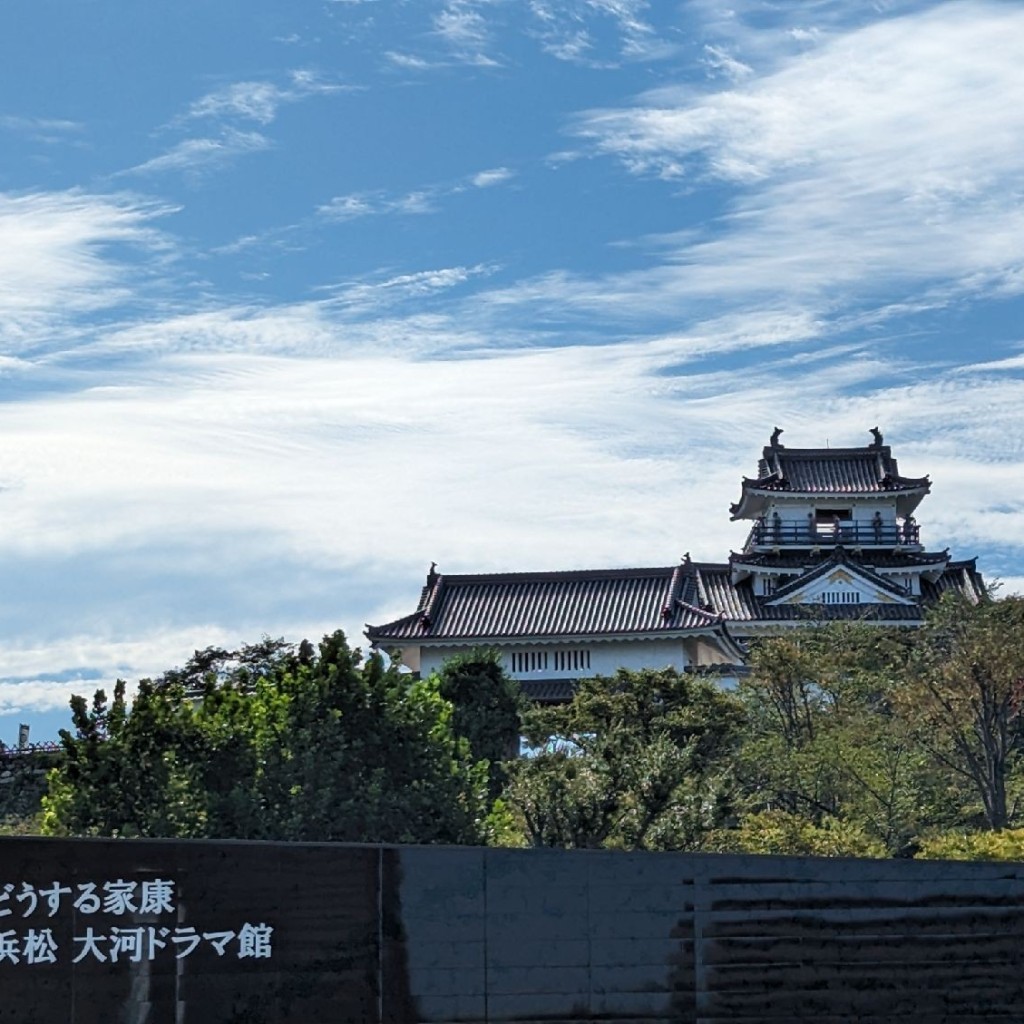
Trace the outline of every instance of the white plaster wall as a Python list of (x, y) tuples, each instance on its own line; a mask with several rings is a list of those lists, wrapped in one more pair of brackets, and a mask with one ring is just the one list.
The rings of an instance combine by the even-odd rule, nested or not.
[(853, 521), (869, 523), (873, 520), (876, 511), (880, 513), (884, 522), (891, 523), (896, 521), (896, 497), (892, 496), (864, 501), (848, 497), (822, 498), (815, 502), (789, 502), (781, 501), (769, 504), (765, 519), (770, 524), (773, 513), (777, 512), (783, 521), (806, 521), (809, 514), (814, 512), (816, 507), (829, 508), (851, 508)]
[[(613, 675), (619, 667), (634, 670), (643, 668), (660, 669), (671, 666), (681, 670), (691, 664), (682, 642), (678, 640), (631, 640), (568, 644), (531, 645), (527, 644), (503, 645), (489, 645), (508, 653), (533, 650), (548, 652), (548, 668), (530, 673), (512, 673), (510, 656), (505, 658), (505, 670), (515, 678), (571, 679), (583, 676)], [(458, 653), (465, 652), (469, 648), (453, 647), (423, 647), (420, 657), (420, 670), (423, 677), (439, 669), (446, 659)], [(589, 671), (555, 671), (553, 653), (560, 649), (565, 651), (587, 649), (591, 655)]]

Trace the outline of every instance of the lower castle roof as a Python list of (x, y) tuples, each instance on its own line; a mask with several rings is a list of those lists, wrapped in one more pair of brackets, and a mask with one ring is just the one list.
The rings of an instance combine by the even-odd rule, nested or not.
[[(549, 641), (635, 636), (652, 639), (712, 633), (728, 636), (725, 626), (751, 627), (804, 620), (862, 619), (879, 622), (906, 623), (920, 621), (925, 606), (951, 590), (977, 601), (986, 593), (974, 560), (950, 562), (947, 555), (917, 555), (900, 563), (909, 568), (946, 563), (936, 580), (921, 579), (922, 597), (913, 604), (859, 604), (841, 605), (773, 604), (754, 594), (750, 578), (733, 582), (734, 564), (685, 561), (673, 567), (448, 576), (431, 571), (416, 611), (402, 618), (366, 629), (366, 637), (374, 644), (516, 641)], [(862, 557), (848, 556), (851, 562), (881, 568), (878, 552)], [(802, 556), (799, 568), (808, 569), (807, 559)], [(821, 567), (809, 568), (812, 576)]]
[(380, 626), (369, 626), (365, 633), (373, 643), (389, 640), (474, 640), (612, 636), (642, 634), (654, 637), (713, 631), (722, 627), (720, 614), (689, 603), (681, 592), (684, 576), (681, 566), (664, 568), (473, 575), (431, 575), (414, 614)]

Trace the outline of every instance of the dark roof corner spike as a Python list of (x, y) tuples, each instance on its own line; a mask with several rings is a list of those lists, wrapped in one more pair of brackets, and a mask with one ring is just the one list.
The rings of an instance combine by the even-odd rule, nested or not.
[(783, 432), (783, 428), (776, 426), (771, 434), (770, 443), (770, 447), (775, 448), (780, 448), (784, 447), (779, 440), (780, 436)]
[(432, 561), (427, 576), (427, 587), (433, 589), (439, 577), (437, 570), (437, 565), (436, 561)]
[(871, 428), (869, 432), (871, 433), (873, 438), (872, 447), (879, 448), (883, 446), (883, 436), (877, 425), (876, 427)]

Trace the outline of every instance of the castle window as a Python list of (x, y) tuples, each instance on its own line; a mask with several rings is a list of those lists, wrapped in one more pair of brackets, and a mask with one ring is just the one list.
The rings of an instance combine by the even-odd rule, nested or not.
[(548, 651), (523, 651), (512, 653), (512, 670), (515, 675), (548, 670)]
[(554, 655), (554, 667), (556, 671), (564, 672), (589, 670), (591, 662), (590, 651), (586, 649), (572, 649), (568, 650), (555, 650)]
[(822, 596), (823, 602), (827, 604), (859, 604), (861, 601), (861, 594), (855, 590), (833, 590), (831, 591), (825, 591)]
[(849, 508), (817, 508), (815, 511), (815, 519), (819, 527), (824, 526), (831, 526), (836, 519), (843, 521), (852, 520), (852, 510)]

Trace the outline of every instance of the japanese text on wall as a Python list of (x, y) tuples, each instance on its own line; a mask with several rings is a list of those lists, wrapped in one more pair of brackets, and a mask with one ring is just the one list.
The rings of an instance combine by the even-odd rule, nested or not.
[[(66, 958), (72, 965), (85, 961), (104, 963), (143, 963), (165, 957), (183, 961), (204, 947), (213, 951), (217, 957), (232, 957), (241, 960), (259, 960), (271, 958), (273, 928), (266, 923), (245, 922), (233, 930), (201, 931), (194, 926), (174, 922), (178, 914), (175, 880), (158, 878), (135, 881), (121, 878), (100, 883), (86, 881), (67, 886), (56, 881), (41, 885), (8, 882), (0, 885), (0, 964), (29, 965), (56, 964)], [(54, 932), (64, 915), (72, 916), (71, 948), (62, 949)], [(158, 919), (140, 923), (140, 918)]]

